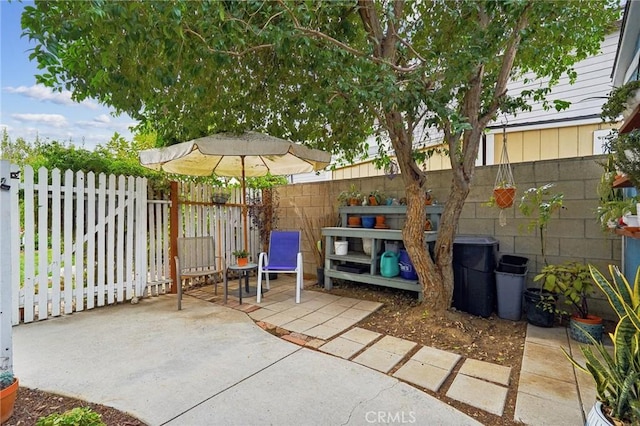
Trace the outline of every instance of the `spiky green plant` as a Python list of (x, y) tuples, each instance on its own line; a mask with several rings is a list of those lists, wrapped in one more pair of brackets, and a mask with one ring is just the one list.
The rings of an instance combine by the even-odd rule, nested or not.
[(624, 424), (640, 424), (640, 267), (636, 275), (633, 288), (616, 265), (610, 265), (609, 270), (613, 281), (608, 281), (594, 266), (590, 265), (591, 275), (595, 282), (606, 295), (610, 304), (618, 316), (619, 320), (614, 333), (610, 335), (614, 348), (613, 357), (603, 344), (588, 336), (593, 346), (582, 346), (581, 350), (585, 358), (584, 366), (579, 363), (563, 349), (564, 353), (577, 368), (591, 375), (595, 381), (597, 397), (610, 411), (608, 415)]

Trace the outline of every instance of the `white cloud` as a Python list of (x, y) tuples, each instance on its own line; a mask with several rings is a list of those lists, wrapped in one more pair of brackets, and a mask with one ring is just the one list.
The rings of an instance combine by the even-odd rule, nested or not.
[(102, 114), (93, 118), (92, 120), (79, 120), (74, 123), (74, 125), (84, 129), (108, 129), (112, 131), (117, 132), (121, 134), (126, 133), (130, 133), (129, 128), (135, 125), (135, 122), (118, 122), (112, 121), (110, 116), (106, 114)]
[(12, 87), (10, 86), (4, 88), (5, 92), (17, 94), (40, 101), (46, 101), (61, 105), (77, 105), (79, 104), (87, 107), (91, 109), (98, 109), (99, 105), (95, 102), (90, 100), (85, 100), (79, 103), (72, 100), (70, 91), (64, 90), (61, 92), (55, 92), (51, 89), (41, 84), (37, 84), (29, 87), (25, 86)]
[(26, 123), (32, 123), (41, 124), (57, 128), (67, 127), (68, 123), (66, 119), (63, 115), (57, 114), (21, 114), (18, 113), (14, 114), (10, 114), (12, 118), (18, 121)]
[(94, 122), (95, 121), (103, 123), (110, 123), (111, 121), (111, 119), (109, 115), (105, 114), (102, 114), (94, 118)]

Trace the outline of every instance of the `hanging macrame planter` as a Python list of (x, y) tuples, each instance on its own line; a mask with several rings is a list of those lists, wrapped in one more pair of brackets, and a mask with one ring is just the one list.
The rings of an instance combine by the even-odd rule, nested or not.
[(500, 162), (494, 186), (493, 195), (494, 202), (501, 210), (499, 216), (499, 220), (500, 226), (506, 226), (506, 216), (504, 209), (510, 208), (513, 204), (515, 199), (516, 188), (508, 156), (506, 131), (503, 127), (503, 142)]

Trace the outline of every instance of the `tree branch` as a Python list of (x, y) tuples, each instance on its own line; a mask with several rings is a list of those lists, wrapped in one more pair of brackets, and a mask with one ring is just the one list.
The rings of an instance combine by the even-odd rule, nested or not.
[(266, 44), (250, 47), (242, 51), (237, 52), (233, 51), (225, 50), (221, 50), (215, 49), (210, 47), (204, 37), (200, 34), (194, 31), (187, 27), (185, 28), (185, 32), (193, 35), (200, 39), (205, 46), (208, 51), (212, 53), (217, 53), (229, 55), (235, 57), (240, 57), (244, 56), (249, 53), (260, 50), (272, 48), (276, 45), (269, 43), (271, 44)]
[(374, 57), (381, 58), (383, 57), (383, 50), (382, 46), (383, 38), (383, 34), (381, 25), (375, 10), (375, 5), (373, 2), (365, 0), (358, 0), (358, 12), (365, 28), (365, 30), (368, 34), (373, 46)]
[[(284, 9), (288, 12), (293, 22), (295, 29), (314, 38), (326, 41), (343, 50), (356, 56), (368, 59), (374, 63), (387, 65), (396, 71), (402, 73), (409, 73), (418, 68), (418, 65), (407, 67), (401, 67), (381, 57), (372, 56), (332, 37), (320, 31), (304, 27), (300, 23), (293, 12), (284, 2), (280, 1), (280, 3)], [(364, 20), (362, 21), (365, 26), (365, 30), (369, 31), (367, 27), (371, 23)], [(374, 52), (376, 48), (376, 44), (374, 42)], [(364, 1), (365, 5), (371, 2)]]

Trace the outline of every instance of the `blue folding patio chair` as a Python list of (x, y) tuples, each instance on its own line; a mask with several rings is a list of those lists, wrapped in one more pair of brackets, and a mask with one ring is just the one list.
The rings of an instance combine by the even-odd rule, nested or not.
[(269, 249), (269, 253), (262, 252), (259, 256), (258, 269), (257, 299), (257, 303), (261, 303), (262, 291), (262, 279), (264, 274), (266, 281), (266, 289), (270, 289), (269, 278), (269, 273), (296, 273), (296, 303), (300, 303), (301, 290), (303, 286), (303, 259), (301, 251), (301, 232), (299, 231), (272, 231), (270, 235)]

